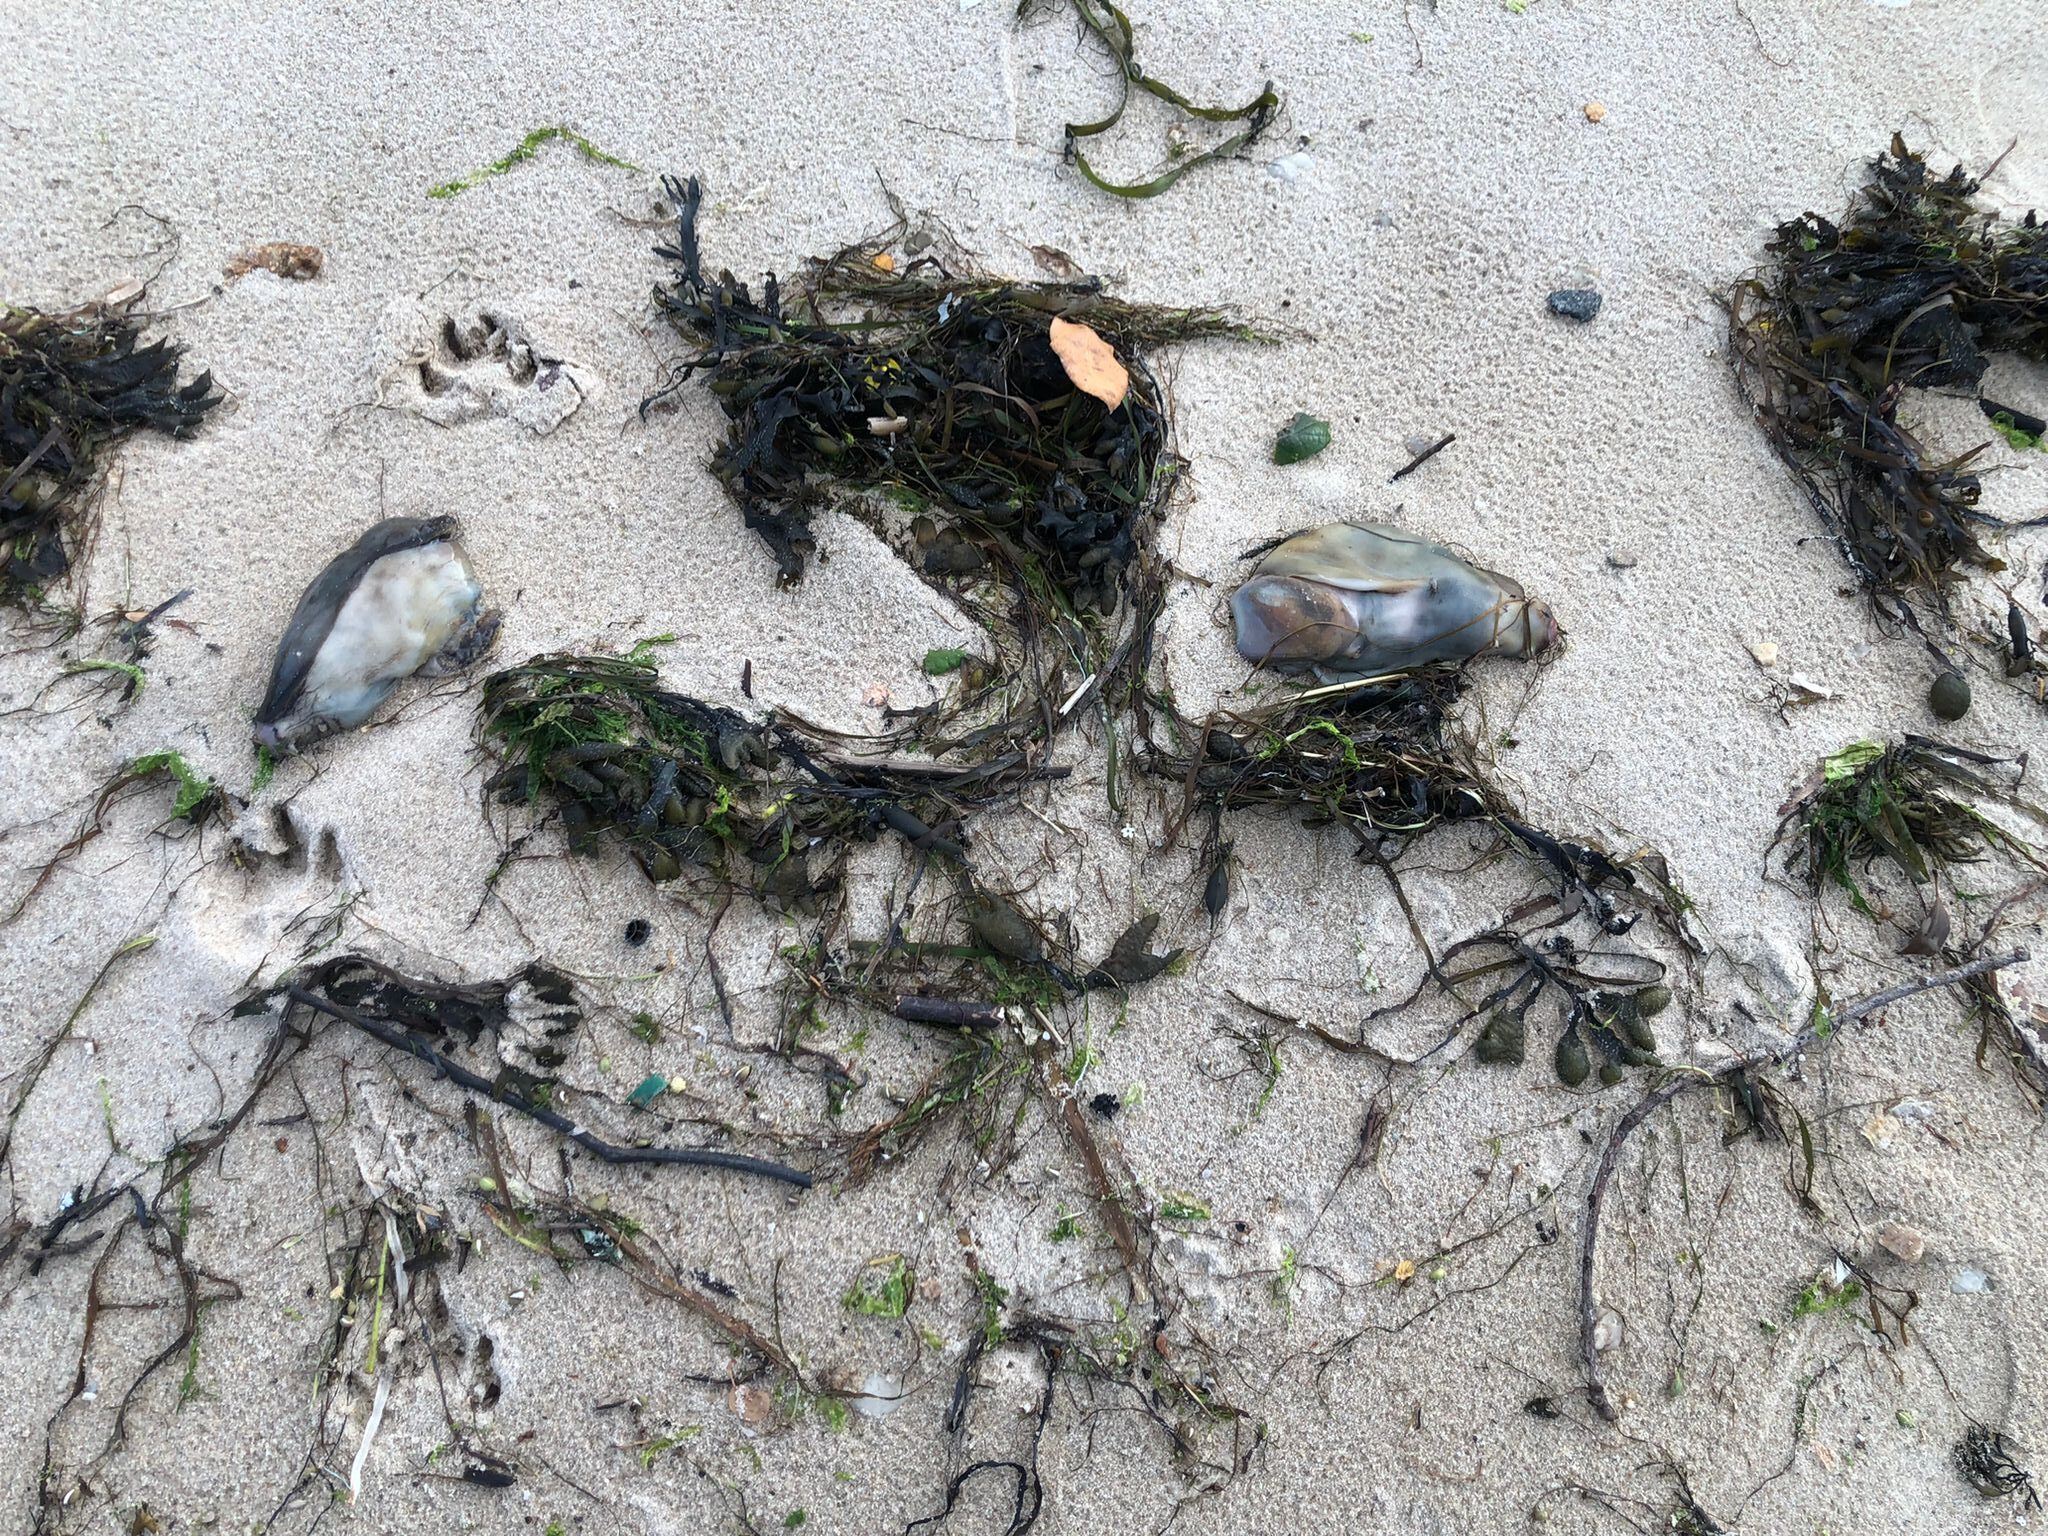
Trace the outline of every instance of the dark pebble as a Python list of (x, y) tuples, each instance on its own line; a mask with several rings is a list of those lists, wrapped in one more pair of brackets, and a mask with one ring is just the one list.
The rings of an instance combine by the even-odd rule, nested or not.
[(1966, 679), (1959, 672), (1949, 671), (1938, 676), (1930, 686), (1928, 700), (1931, 711), (1941, 720), (1951, 722), (1961, 719), (1969, 710), (1971, 703), (1971, 690)]
[(1579, 322), (1590, 322), (1598, 313), (1602, 304), (1602, 297), (1598, 291), (1589, 289), (1563, 289), (1552, 291), (1548, 296), (1548, 305), (1552, 312), (1562, 317)]
[(1108, 1092), (1102, 1092), (1095, 1095), (1090, 1102), (1090, 1107), (1098, 1116), (1107, 1119), (1115, 1115), (1123, 1106), (1118, 1095)]
[(631, 947), (639, 947), (645, 944), (651, 936), (652, 929), (649, 920), (637, 918), (628, 922), (625, 929), (625, 940)]

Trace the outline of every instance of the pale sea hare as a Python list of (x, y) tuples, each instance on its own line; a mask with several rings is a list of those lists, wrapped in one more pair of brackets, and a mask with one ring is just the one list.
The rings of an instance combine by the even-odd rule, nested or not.
[(488, 649), (498, 627), (497, 615), (482, 609), (483, 590), (454, 534), (452, 517), (396, 518), (380, 521), (320, 572), (300, 599), (276, 653), (270, 683), (253, 731), (258, 745), (274, 749), (296, 749), (366, 721), (402, 679), (415, 674), (439, 675), (465, 667)]
[(1336, 677), (1394, 673), (1434, 662), (1490, 654), (1533, 657), (1558, 644), (1562, 634), (1548, 606), (1527, 596), (1513, 579), (1473, 566), (1441, 546), (1386, 525), (1339, 522), (1298, 533), (1269, 550), (1231, 600), (1238, 651), (1247, 661), (1285, 671), (1311, 670)]

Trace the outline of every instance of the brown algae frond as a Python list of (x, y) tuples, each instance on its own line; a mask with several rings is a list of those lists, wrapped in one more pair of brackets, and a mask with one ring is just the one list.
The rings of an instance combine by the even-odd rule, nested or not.
[(34, 602), (71, 567), (80, 537), (75, 512), (94, 487), (105, 454), (127, 436), (142, 428), (186, 438), (222, 399), (207, 372), (180, 386), (177, 380), (182, 350), (166, 339), (139, 346), (143, 322), (120, 306), (94, 303), (57, 314), (0, 305), (0, 544), (6, 559), (0, 574), (0, 601), (20, 605)]
[(1951, 591), (1965, 567), (2003, 569), (1981, 536), (1999, 523), (1976, 509), (1982, 482), (1968, 466), (1979, 450), (1939, 461), (1898, 416), (1908, 388), (1978, 391), (1990, 356), (2005, 351), (2036, 360), (2048, 357), (2048, 232), (2031, 212), (2014, 224), (1978, 204), (1979, 183), (1957, 168), (1940, 177), (1896, 135), (1839, 223), (1809, 212), (1776, 228), (1765, 268), (1736, 285), (1729, 299), (1731, 361), (1757, 419), (1882, 614), (1919, 630), (1923, 615), (1949, 627)]

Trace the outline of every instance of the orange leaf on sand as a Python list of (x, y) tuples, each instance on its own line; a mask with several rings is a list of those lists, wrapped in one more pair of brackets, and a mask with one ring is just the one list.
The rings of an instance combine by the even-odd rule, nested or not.
[(1123, 403), (1129, 388), (1129, 375), (1109, 344), (1088, 326), (1056, 317), (1050, 325), (1050, 344), (1068, 377), (1078, 389), (1101, 401), (1109, 409), (1114, 410)]

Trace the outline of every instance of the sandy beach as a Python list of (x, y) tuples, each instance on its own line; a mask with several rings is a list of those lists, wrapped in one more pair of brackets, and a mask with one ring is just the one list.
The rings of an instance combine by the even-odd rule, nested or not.
[[(1195, 100), (1241, 102), (1270, 79), (1283, 107), (1256, 144), (1141, 202), (1107, 196), (1062, 162), (1062, 125), (1107, 111), (1116, 81), (1064, 6), (1020, 20), (999, 0), (635, 8), (568, 1), (544, 8), (15, 5), (0, 20), (0, 301), (57, 310), (146, 279), (145, 308), (226, 399), (189, 441), (139, 434), (111, 458), (94, 537), (58, 597), (92, 622), (70, 639), (0, 616), (0, 913), (1, 1099), (10, 1109), (0, 1233), (0, 1532), (824, 1532), (1653, 1531), (1949, 1534), (2038, 1525), (2040, 1513), (1972, 1488), (1951, 1453), (1976, 1422), (2048, 1476), (2048, 1257), (2040, 1115), (1947, 991), (1920, 994), (1833, 1037), (1775, 1079), (1817, 1148), (1806, 1200), (1799, 1141), (1724, 1140), (1726, 1099), (1693, 1092), (1638, 1130), (1607, 1193), (1597, 1287), (1614, 1424), (1588, 1406), (1580, 1347), (1578, 1247), (1600, 1149), (1646, 1082), (1560, 1087), (1545, 1013), (1517, 1069), (1438, 1051), (1441, 1013), (1365, 1018), (1424, 979), (1414, 929), (1439, 947), (1495, 922), (1541, 883), (1478, 832), (1433, 832), (1401, 866), (1410, 912), (1346, 837), (1275, 814), (1234, 813), (1231, 901), (1212, 925), (1194, 846), (1167, 836), (1180, 786), (1141, 779), (1110, 813), (1099, 719), (1059, 737), (1066, 775), (973, 822), (976, 865), (1091, 955), (1150, 910), (1185, 962), (1124, 996), (1092, 992), (1048, 1021), (1130, 1186), (1158, 1280), (1142, 1312), (1059, 1112), (1009, 1057), (1002, 1166), (955, 1125), (856, 1184), (833, 1138), (888, 1118), (948, 1059), (945, 1039), (858, 1009), (826, 1009), (812, 1043), (861, 1079), (842, 1117), (782, 1037), (798, 923), (687, 879), (655, 886), (617, 849), (573, 860), (550, 829), (490, 881), (525, 812), (487, 804), (475, 716), (481, 675), (543, 651), (657, 649), (663, 684), (712, 703), (854, 733), (943, 693), (927, 652), (977, 644), (976, 621), (844, 509), (819, 515), (817, 557), (792, 587), (706, 467), (725, 418), (695, 386), (642, 415), (683, 345), (651, 302), (673, 226), (662, 175), (701, 177), (704, 259), (754, 283), (889, 228), (892, 199), (999, 275), (1043, 279), (1051, 250), (1135, 302), (1230, 309), (1278, 339), (1188, 342), (1157, 359), (1187, 473), (1157, 534), (1168, 577), (1151, 676), (1190, 720), (1248, 695), (1225, 604), (1250, 546), (1334, 518), (1394, 522), (1512, 575), (1555, 610), (1569, 643), (1541, 665), (1482, 661), (1458, 716), (1537, 825), (1670, 862), (1702, 952), (1640, 925), (1678, 1000), (1656, 1023), (1664, 1061), (1704, 1068), (1786, 1044), (1814, 1010), (1928, 972), (1837, 892), (1817, 902), (1771, 850), (1783, 803), (1844, 743), (1932, 732), (1986, 752), (2048, 747), (2042, 708), (1991, 676), (1954, 727), (1929, 714), (1926, 653), (1882, 628), (1734, 387), (1723, 298), (1783, 219), (1840, 212), (1894, 132), (2013, 217), (2048, 204), (2048, 68), (2024, 0), (1687, 0), (1143, 5), (1136, 54)], [(457, 1085), (335, 1023), (300, 1045), (229, 1137), (166, 1184), (164, 1159), (244, 1101), (282, 1026), (243, 998), (350, 950), (421, 978), (486, 982), (540, 961), (574, 979), (583, 1016), (553, 1071), (579, 1124), (761, 1151), (824, 1173), (808, 1191), (696, 1168), (607, 1167), (518, 1115), (496, 1114), (494, 1172)], [(249, 731), (292, 605), (319, 567), (380, 517), (453, 515), (503, 629), (471, 673), (406, 683), (375, 720), (257, 776)], [(589, 1247), (561, 1264), (492, 1202), (508, 1193), (628, 1214), (660, 1271), (770, 1337), (795, 1368), (736, 1381), (733, 1335)], [(202, 827), (169, 822), (169, 786), (115, 801), (99, 835), (37, 883), (124, 763), (173, 750), (236, 800)], [(106, 617), (182, 592), (127, 703), (64, 670), (107, 644)], [(2048, 529), (2017, 532), (1961, 601), (1995, 629), (2008, 582), (2039, 618)], [(1982, 510), (2017, 521), (2048, 513), (2048, 456), (1991, 440)], [(1166, 162), (1174, 113), (1142, 97), (1092, 158), (1131, 179)], [(846, 882), (852, 932), (883, 933), (905, 862), (885, 841), (855, 851)], [(176, 1241), (112, 1203), (47, 1252), (22, 1246), (78, 1200), (132, 1183)], [(1956, 873), (1959, 936), (2028, 880), (2009, 858)], [(1905, 412), (1946, 452), (1986, 437), (1973, 401), (1927, 393)], [(439, 1221), (450, 1257), (401, 1281), (383, 1262), (399, 1218)], [(2048, 415), (2048, 367), (1999, 356), (1983, 389)], [(268, 240), (320, 248), (310, 281), (223, 269)], [(900, 1316), (850, 1308), (848, 1289), (901, 1257), (911, 1279)], [(452, 196), (428, 196), (561, 124), (622, 166), (557, 141)], [(1327, 452), (1277, 467), (1273, 437), (1300, 410), (1332, 424)], [(1869, 1276), (1864, 1303), (1800, 1305), (1841, 1260)], [(542, 371), (450, 344), (464, 325), (512, 335)], [(2004, 918), (2003, 945), (2045, 946), (2038, 890)], [(2003, 973), (2010, 998), (2048, 1004), (2048, 958)], [(1604, 299), (1590, 324), (1551, 314), (1545, 295), (1585, 286)], [(495, 1047), (522, 1064), (552, 1039), (527, 1019)], [(626, 1100), (651, 1073), (677, 1090), (648, 1116)], [(1457, 441), (1396, 484), (1389, 475), (1447, 432)], [(1794, 674), (1831, 697), (1781, 710)]]

